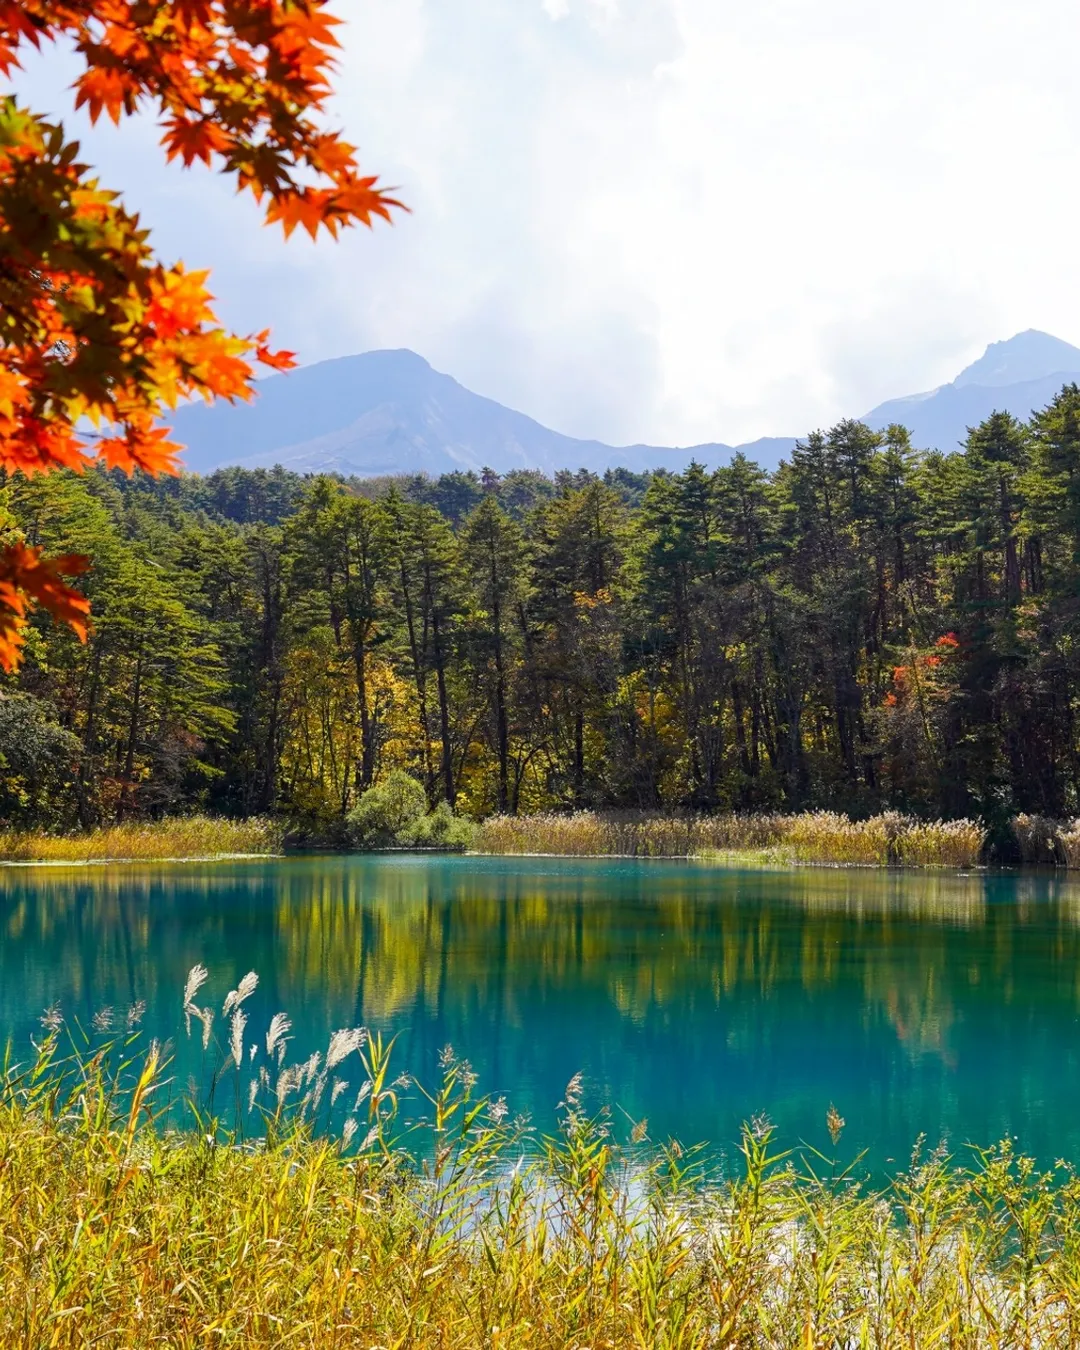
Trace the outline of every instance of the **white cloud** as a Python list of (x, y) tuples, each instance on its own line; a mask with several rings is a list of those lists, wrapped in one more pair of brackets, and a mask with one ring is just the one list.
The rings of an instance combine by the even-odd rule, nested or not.
[[(246, 329), (273, 323), (276, 338), (310, 360), (380, 345), (409, 345), (471, 386), (573, 434), (673, 443), (795, 432), (950, 377), (988, 342), (1032, 325), (1080, 340), (1080, 279), (1074, 267), (1080, 115), (1072, 68), (1080, 17), (1070, 0), (913, 0), (899, 8), (842, 0), (471, 0), (357, 0), (339, 10), (348, 20), (335, 114), (361, 144), (365, 163), (399, 186), (414, 212), (395, 227), (315, 246), (258, 229), (258, 211), (212, 175), (161, 169), (149, 126), (99, 129), (85, 138), (106, 180), (123, 187), (151, 224), (164, 252), (211, 265), (225, 314)], [(42, 105), (60, 109), (71, 69), (51, 53), (16, 81)]]

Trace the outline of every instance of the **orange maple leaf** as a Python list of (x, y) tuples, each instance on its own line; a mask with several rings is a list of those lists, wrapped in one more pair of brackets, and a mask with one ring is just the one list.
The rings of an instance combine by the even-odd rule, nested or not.
[(233, 138), (227, 129), (207, 117), (195, 122), (179, 117), (174, 117), (167, 122), (162, 142), (167, 152), (167, 159), (181, 158), (186, 167), (198, 160), (209, 165), (215, 153), (225, 153), (233, 143)]
[(24, 638), (23, 633), (29, 598), (52, 615), (54, 620), (69, 627), (83, 643), (89, 632), (88, 618), (91, 607), (87, 598), (64, 581), (62, 577), (79, 575), (88, 568), (88, 560), (75, 554), (49, 560), (43, 559), (39, 550), (20, 543), (8, 546), (0, 552), (0, 667), (10, 672), (17, 665)]
[(286, 350), (271, 351), (267, 345), (270, 330), (264, 330), (251, 339), (255, 344), (255, 358), (262, 364), (280, 371), (286, 371), (296, 367), (296, 353)]
[(103, 110), (116, 125), (122, 114), (132, 114), (136, 109), (139, 91), (136, 83), (123, 71), (116, 67), (92, 67), (76, 81), (76, 109), (86, 105), (92, 123), (96, 123)]
[(152, 300), (146, 312), (146, 321), (163, 337), (173, 337), (183, 332), (189, 332), (215, 320), (210, 304), (212, 297), (205, 287), (209, 272), (186, 272), (180, 264), (151, 281)]
[(128, 432), (125, 437), (111, 436), (100, 439), (94, 447), (98, 458), (110, 469), (119, 468), (130, 475), (137, 467), (154, 476), (163, 473), (175, 476), (181, 471), (176, 457), (182, 450), (183, 446), (169, 440), (170, 429), (157, 427)]

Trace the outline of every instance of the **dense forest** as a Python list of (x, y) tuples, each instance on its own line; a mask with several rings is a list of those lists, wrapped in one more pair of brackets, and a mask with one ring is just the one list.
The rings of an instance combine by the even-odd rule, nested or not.
[(490, 474), (360, 481), (236, 469), (163, 480), (105, 472), (7, 478), (0, 491), (2, 537), (93, 558), (82, 584), (93, 605), (93, 631), (86, 644), (40, 615), (29, 630), (22, 669), (3, 681), (0, 703), (0, 817), (14, 823), (68, 827), (197, 808), (232, 815), (279, 812), (314, 831), (333, 828), (367, 787), (405, 768), (438, 800), (472, 815), (552, 808), (753, 809), (827, 806), (861, 815), (889, 806), (924, 815), (1080, 814), (1080, 389), (1072, 384), (1027, 424), (995, 413), (953, 454), (914, 449), (901, 426), (880, 434), (853, 420), (809, 436), (772, 475), (741, 457), (712, 473), (695, 464), (682, 474)]

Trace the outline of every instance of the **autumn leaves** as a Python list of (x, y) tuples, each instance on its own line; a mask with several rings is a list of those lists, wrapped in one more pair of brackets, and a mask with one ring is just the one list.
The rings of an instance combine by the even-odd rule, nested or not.
[[(190, 397), (250, 399), (256, 362), (281, 370), (293, 365), (292, 353), (271, 351), (266, 332), (241, 337), (222, 327), (215, 314), (206, 274), (158, 262), (143, 226), (78, 160), (78, 144), (9, 97), (0, 106), (0, 468), (29, 474), (99, 461), (126, 471), (176, 472), (178, 447), (159, 423), (162, 413)], [(353, 147), (321, 124), (337, 40), (324, 0), (183, 0), (151, 5), (132, 0), (0, 0), (0, 75), (18, 65), (19, 48), (64, 39), (86, 60), (76, 84), (76, 105), (117, 121), (143, 107), (158, 107), (166, 157), (218, 166), (265, 205), (266, 222), (336, 236), (345, 225), (370, 224), (400, 205), (359, 171)], [(0, 554), (0, 667), (17, 665), (20, 632), (30, 604), (39, 604), (83, 634), (88, 609), (81, 595), (61, 579), (83, 568), (83, 560), (44, 561), (18, 540)]]

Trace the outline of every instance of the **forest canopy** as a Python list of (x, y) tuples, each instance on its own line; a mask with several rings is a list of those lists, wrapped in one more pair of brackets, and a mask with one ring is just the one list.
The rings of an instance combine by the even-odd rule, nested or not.
[(237, 469), (164, 480), (106, 470), (7, 479), (0, 495), (3, 524), (49, 555), (85, 554), (94, 564), (77, 584), (92, 604), (96, 623), (86, 645), (39, 613), (28, 631), (22, 669), (4, 677), (0, 722), (0, 810), (8, 820), (61, 826), (197, 808), (235, 815), (274, 811), (321, 829), (345, 818), (365, 789), (404, 769), (422, 785), (428, 801), (474, 815), (552, 808), (749, 809), (828, 807), (861, 815), (889, 806), (924, 815), (1080, 814), (1080, 388), (1071, 384), (1027, 423), (995, 413), (954, 454), (914, 450), (901, 426), (880, 434), (853, 420), (807, 437), (771, 475), (740, 456), (712, 472), (694, 464), (681, 474), (451, 474), (439, 479), (349, 480)]

